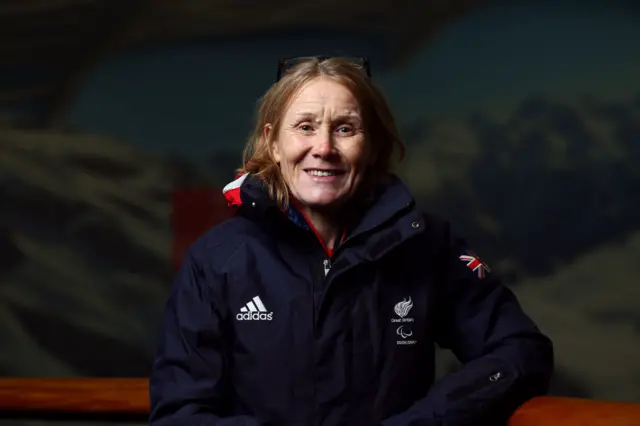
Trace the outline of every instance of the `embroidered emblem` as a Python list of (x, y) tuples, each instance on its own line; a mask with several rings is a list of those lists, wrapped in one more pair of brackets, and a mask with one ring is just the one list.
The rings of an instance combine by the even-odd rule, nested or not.
[(476, 255), (472, 252), (468, 251), (466, 253), (459, 256), (459, 259), (463, 262), (465, 262), (467, 267), (476, 273), (479, 279), (485, 278), (491, 271), (488, 265), (486, 264)]
[(394, 312), (401, 318), (405, 318), (406, 317), (413, 306), (413, 302), (410, 296), (408, 300), (404, 299), (400, 302), (396, 304), (394, 308)]

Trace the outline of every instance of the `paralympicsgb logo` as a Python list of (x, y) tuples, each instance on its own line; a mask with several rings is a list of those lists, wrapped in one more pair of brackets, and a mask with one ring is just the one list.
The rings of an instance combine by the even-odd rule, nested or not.
[(400, 318), (392, 318), (390, 322), (400, 322), (404, 323), (408, 322), (412, 322), (415, 320), (412, 318), (408, 318), (407, 316), (412, 308), (414, 304), (410, 296), (408, 299), (406, 298), (399, 302), (394, 306), (394, 313)]

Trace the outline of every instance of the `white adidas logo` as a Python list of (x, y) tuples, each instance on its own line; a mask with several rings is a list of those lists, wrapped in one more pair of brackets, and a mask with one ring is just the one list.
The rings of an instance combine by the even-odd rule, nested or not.
[(256, 320), (267, 321), (271, 321), (273, 318), (273, 312), (268, 312), (266, 308), (262, 302), (259, 296), (253, 297), (253, 299), (240, 309), (240, 313), (237, 314), (236, 319), (239, 321)]

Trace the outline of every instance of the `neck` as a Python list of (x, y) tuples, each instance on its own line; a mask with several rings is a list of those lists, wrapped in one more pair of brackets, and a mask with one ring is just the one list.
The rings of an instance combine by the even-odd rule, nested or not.
[(301, 211), (317, 232), (319, 236), (324, 242), (328, 249), (334, 249), (337, 242), (341, 234), (341, 227), (339, 221), (336, 219), (336, 215), (328, 214), (312, 210), (305, 206), (300, 206)]

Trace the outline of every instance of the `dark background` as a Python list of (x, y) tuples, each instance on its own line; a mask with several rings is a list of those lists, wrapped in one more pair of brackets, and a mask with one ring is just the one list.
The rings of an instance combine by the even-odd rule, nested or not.
[[(623, 401), (640, 401), (640, 8), (624, 1), (559, 2), (387, 1), (205, 1), (109, 2), (73, 0), (0, 1), (0, 374), (7, 376), (148, 376), (161, 313), (173, 275), (172, 258), (175, 240), (189, 238), (171, 230), (177, 195), (194, 188), (207, 188), (215, 193), (233, 177), (257, 99), (273, 81), (279, 57), (332, 53), (370, 56), (375, 79), (388, 95), (409, 150), (400, 171), (425, 209), (450, 218), (480, 256), (506, 278), (529, 313), (555, 341), (558, 366), (554, 394)], [(455, 367), (450, 357), (442, 355), (441, 372)], [(226, 215), (217, 204), (211, 220)]]

